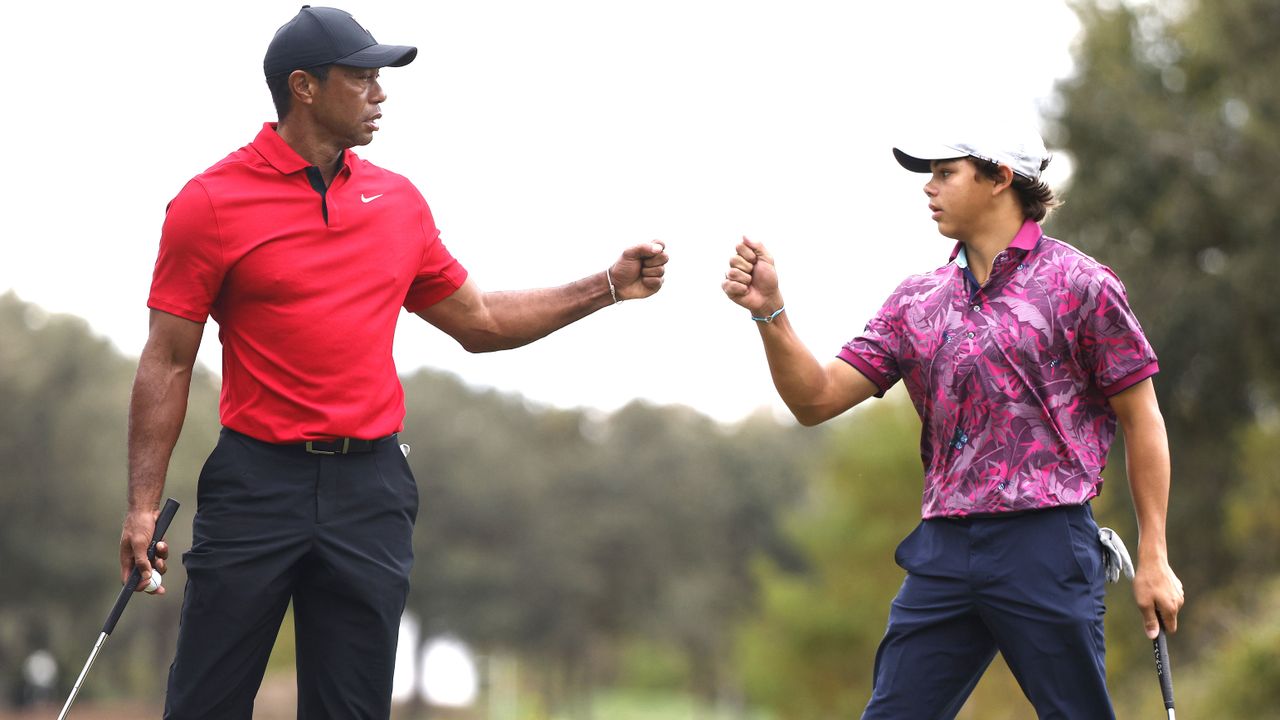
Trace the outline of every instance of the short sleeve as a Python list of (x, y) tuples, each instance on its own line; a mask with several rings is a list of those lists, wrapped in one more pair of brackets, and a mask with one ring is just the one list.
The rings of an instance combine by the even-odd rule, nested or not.
[(895, 291), (866, 326), (862, 333), (844, 345), (837, 357), (846, 362), (864, 375), (878, 387), (877, 397), (882, 397), (901, 377), (897, 352), (901, 345), (902, 335), (900, 305), (900, 293)]
[(1090, 287), (1090, 296), (1085, 303), (1081, 330), (1078, 337), (1082, 364), (1091, 375), (1096, 385), (1108, 398), (1156, 374), (1159, 370), (1156, 356), (1128, 302), (1126, 291), (1118, 277), (1108, 269), (1104, 269)]
[(422, 208), (421, 229), (423, 234), (424, 246), (423, 258), (416, 275), (407, 293), (403, 306), (408, 312), (418, 312), (444, 299), (461, 287), (468, 277), (467, 271), (450, 253), (441, 240), (441, 234), (436, 225), (430, 209), (423, 199)]
[(191, 180), (169, 204), (163, 225), (148, 303), (148, 307), (201, 323), (206, 321), (216, 300), (225, 275), (225, 265), (216, 214), (204, 187), (196, 180)]

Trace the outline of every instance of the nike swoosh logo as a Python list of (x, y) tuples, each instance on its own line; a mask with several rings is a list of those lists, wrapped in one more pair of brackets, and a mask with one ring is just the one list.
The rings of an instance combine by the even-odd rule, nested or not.
[(368, 203), (373, 201), (383, 196), (385, 194), (380, 194), (367, 197), (362, 193), (360, 197), (363, 203)]

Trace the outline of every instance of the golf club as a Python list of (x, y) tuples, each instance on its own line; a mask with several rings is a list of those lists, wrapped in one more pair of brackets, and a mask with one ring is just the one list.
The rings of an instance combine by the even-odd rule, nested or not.
[[(1127, 549), (1120, 537), (1113, 529), (1103, 527), (1099, 531), (1099, 539), (1104, 549), (1104, 567), (1106, 582), (1116, 583), (1122, 575), (1130, 579), (1134, 578), (1134, 569)], [(1174, 701), (1166, 633), (1163, 620), (1157, 612), (1159, 627), (1158, 636), (1152, 641), (1156, 668), (1168, 720), (1175, 720)]]
[(1163, 620), (1158, 617), (1160, 625), (1157, 637), (1153, 642), (1153, 648), (1157, 674), (1159, 679), (1164, 703), (1167, 710), (1168, 720), (1175, 720), (1174, 699), (1167, 641)]
[[(129, 600), (133, 595), (141, 578), (141, 569), (135, 565), (102, 629), (100, 634), (57, 719), (64, 720), (101, 648), (115, 626)], [(148, 561), (154, 563), (156, 544), (162, 539), (179, 507), (179, 502), (169, 497), (158, 516), (152, 538), (147, 551)]]

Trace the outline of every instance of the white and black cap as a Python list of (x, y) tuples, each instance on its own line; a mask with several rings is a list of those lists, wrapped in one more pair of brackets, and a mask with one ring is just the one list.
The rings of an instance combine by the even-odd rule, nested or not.
[(1033, 129), (1024, 129), (1012, 132), (979, 134), (968, 133), (953, 137), (944, 142), (927, 142), (893, 147), (893, 153), (900, 165), (913, 172), (930, 173), (932, 161), (972, 157), (1007, 166), (1014, 172), (1033, 181), (1038, 181), (1051, 156), (1047, 150), (1039, 133)]
[(379, 44), (349, 13), (339, 9), (304, 5), (296, 16), (279, 28), (268, 47), (264, 60), (264, 74), (268, 77), (296, 70), (331, 64), (365, 68), (396, 67), (407, 65), (416, 57), (417, 47)]

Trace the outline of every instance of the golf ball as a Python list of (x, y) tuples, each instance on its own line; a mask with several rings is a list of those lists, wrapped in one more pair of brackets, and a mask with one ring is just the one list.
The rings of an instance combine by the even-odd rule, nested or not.
[(162, 576), (160, 573), (153, 570), (146, 586), (145, 586), (144, 591), (150, 594), (154, 594), (162, 585)]

